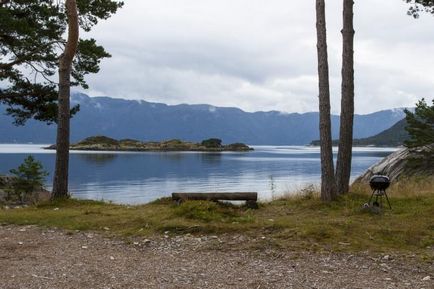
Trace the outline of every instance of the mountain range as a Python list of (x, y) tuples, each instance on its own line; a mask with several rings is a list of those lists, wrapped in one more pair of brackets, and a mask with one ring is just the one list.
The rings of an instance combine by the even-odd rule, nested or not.
[[(204, 139), (216, 137), (221, 139), (226, 143), (241, 142), (253, 145), (303, 145), (319, 138), (318, 127), (319, 116), (318, 112), (301, 113), (285, 113), (276, 111), (262, 112), (246, 112), (240, 109), (231, 107), (217, 107), (210, 105), (190, 105), (186, 104), (172, 105), (142, 101), (121, 99), (106, 97), (92, 97), (79, 93), (74, 93), (71, 99), (72, 104), (80, 104), (80, 110), (71, 121), (71, 141), (75, 142), (93, 135), (103, 135), (118, 139), (129, 138), (143, 140), (161, 141), (171, 139), (179, 139), (198, 142)], [(6, 108), (0, 105), (0, 143), (55, 143), (56, 125), (49, 125), (33, 120), (28, 121), (25, 126), (17, 127), (12, 124), (13, 119), (4, 113)], [(354, 138), (366, 138), (379, 133), (389, 128), (403, 118), (404, 114), (402, 109), (391, 109), (364, 115), (355, 115), (354, 128)], [(339, 115), (332, 115), (333, 138), (338, 138)]]

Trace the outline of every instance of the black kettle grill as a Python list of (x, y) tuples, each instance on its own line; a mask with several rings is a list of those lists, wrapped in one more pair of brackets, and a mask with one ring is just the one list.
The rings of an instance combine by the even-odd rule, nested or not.
[[(372, 176), (369, 183), (372, 190), (372, 193), (368, 203), (371, 206), (382, 207), (382, 203), (383, 201), (382, 197), (385, 196), (386, 199), (390, 209), (392, 209), (387, 195), (386, 190), (390, 185), (390, 180), (388, 176), (382, 175), (377, 175), (379, 174)], [(373, 201), (374, 195), (375, 197), (375, 201)]]

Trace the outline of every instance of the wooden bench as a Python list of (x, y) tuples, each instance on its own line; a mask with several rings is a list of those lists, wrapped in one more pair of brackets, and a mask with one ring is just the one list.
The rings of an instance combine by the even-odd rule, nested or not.
[(250, 208), (254, 208), (254, 209), (258, 208), (257, 202), (258, 194), (255, 192), (232, 192), (218, 193), (216, 192), (198, 193), (178, 192), (174, 192), (172, 195), (172, 199), (178, 203), (188, 200), (197, 200), (218, 201), (222, 200), (227, 201), (246, 201), (246, 206)]

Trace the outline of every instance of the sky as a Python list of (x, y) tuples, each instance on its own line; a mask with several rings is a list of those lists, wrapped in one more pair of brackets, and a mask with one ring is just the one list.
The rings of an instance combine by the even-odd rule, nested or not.
[[(100, 73), (87, 77), (90, 89), (84, 92), (92, 96), (106, 96), (171, 104), (206, 104), (238, 107), (246, 111), (266, 111), (275, 110), (289, 113), (318, 111), (317, 55), (316, 51), (315, 0), (125, 0), (125, 6), (109, 20), (99, 23), (91, 33), (82, 33), (82, 38), (93, 37), (112, 54), (112, 58), (103, 60)], [(355, 112), (362, 114), (385, 109), (413, 106), (419, 98), (432, 99), (434, 88), (434, 17), (427, 14), (416, 20), (406, 15), (408, 7), (402, 0), (355, 0)], [(340, 32), (342, 25), (342, 0), (326, 0), (332, 113), (340, 113), (340, 99), (342, 38)]]

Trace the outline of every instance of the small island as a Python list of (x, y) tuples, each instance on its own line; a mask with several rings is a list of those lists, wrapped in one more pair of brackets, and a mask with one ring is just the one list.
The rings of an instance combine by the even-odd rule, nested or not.
[[(70, 150), (101, 151), (162, 151), (166, 152), (173, 151), (187, 151), (210, 152), (220, 152), (227, 151), (244, 152), (251, 151), (254, 149), (243, 143), (234, 143), (226, 145), (223, 145), (221, 140), (217, 138), (213, 138), (204, 140), (200, 143), (189, 142), (176, 139), (166, 141), (158, 142), (153, 141), (147, 142), (131, 139), (124, 139), (118, 140), (105, 136), (92, 136), (70, 146)], [(55, 149), (56, 145), (51, 145), (45, 149)]]

